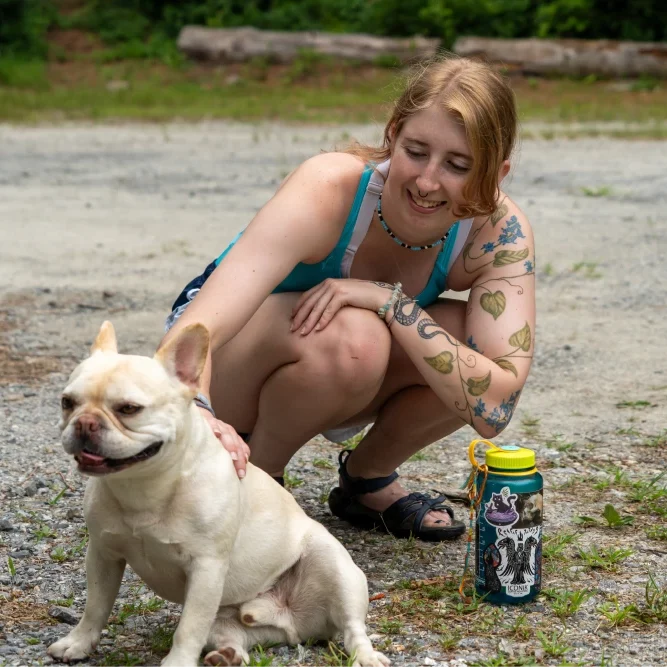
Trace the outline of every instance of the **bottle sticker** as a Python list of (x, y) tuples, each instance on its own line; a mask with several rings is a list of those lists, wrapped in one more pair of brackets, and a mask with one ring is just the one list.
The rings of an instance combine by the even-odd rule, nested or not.
[[(484, 503), (482, 516), (491, 529), (491, 533), (487, 537), (481, 554), (484, 585), (486, 590), (495, 593), (503, 591), (510, 597), (523, 597), (530, 594), (531, 586), (539, 587), (541, 583), (541, 531), (543, 500), (542, 491), (531, 493), (511, 493), (510, 488), (506, 486), (498, 493), (493, 492), (488, 502)], [(488, 532), (478, 522), (478, 529), (482, 529), (483, 533)], [(496, 533), (494, 542), (492, 532)]]

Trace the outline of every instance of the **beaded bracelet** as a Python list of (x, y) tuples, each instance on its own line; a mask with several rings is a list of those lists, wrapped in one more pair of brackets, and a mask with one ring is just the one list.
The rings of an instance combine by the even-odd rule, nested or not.
[(377, 313), (380, 318), (384, 320), (388, 311), (392, 308), (398, 299), (402, 289), (402, 284), (398, 281), (394, 286), (392, 293), (387, 303), (380, 308)]

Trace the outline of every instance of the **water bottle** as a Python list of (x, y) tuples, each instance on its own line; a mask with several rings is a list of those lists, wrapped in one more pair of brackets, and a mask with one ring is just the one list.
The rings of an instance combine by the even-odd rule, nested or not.
[[(477, 516), (475, 528), (475, 586), (478, 594), (485, 595), (487, 601), (498, 604), (516, 604), (531, 601), (540, 592), (542, 569), (542, 538), (543, 480), (535, 465), (535, 455), (532, 450), (512, 445), (499, 447), (486, 440), (475, 440), (470, 445), (469, 456), (473, 469), (477, 502)], [(475, 446), (482, 442), (488, 447), (485, 466), (475, 461)]]

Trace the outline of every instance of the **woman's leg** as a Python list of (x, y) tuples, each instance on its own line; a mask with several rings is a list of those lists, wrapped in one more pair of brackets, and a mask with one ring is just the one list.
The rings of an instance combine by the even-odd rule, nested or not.
[[(351, 454), (346, 465), (348, 473), (353, 477), (371, 478), (387, 476), (414, 453), (457, 430), (465, 423), (461, 418), (451, 413), (430, 388), (409, 358), (398, 344), (393, 343), (389, 366), (380, 392), (360, 414), (353, 417), (348, 423), (376, 420), (374, 425)], [(467, 304), (461, 301), (443, 299), (428, 307), (428, 315), (459, 340), (465, 340), (465, 312)], [(383, 489), (359, 497), (360, 502), (372, 509), (383, 511), (400, 498), (408, 495), (408, 491), (397, 480)], [(424, 527), (451, 524), (450, 517), (444, 512), (430, 512), (423, 521)]]
[(218, 417), (242, 432), (251, 432), (251, 461), (273, 475), (281, 475), (285, 466), (296, 451), (315, 435), (344, 421), (367, 406), (379, 392), (386, 372), (391, 346), (391, 335), (374, 312), (344, 307), (325, 330), (304, 336), (289, 331), (291, 311), (300, 294), (287, 293), (271, 295), (239, 334), (216, 353), (213, 359), (211, 398)]

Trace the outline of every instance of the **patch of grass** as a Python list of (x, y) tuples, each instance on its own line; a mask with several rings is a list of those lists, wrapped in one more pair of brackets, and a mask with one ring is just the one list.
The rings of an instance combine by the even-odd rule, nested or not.
[(651, 401), (643, 400), (638, 400), (634, 401), (621, 401), (615, 404), (615, 407), (621, 409), (627, 408), (634, 409), (643, 409), (649, 407), (654, 407)]
[(335, 464), (328, 459), (321, 458), (317, 458), (313, 460), (313, 466), (323, 469), (335, 469)]
[(529, 639), (533, 633), (532, 629), (528, 623), (527, 617), (524, 613), (515, 618), (511, 625), (508, 628), (512, 635), (518, 639), (524, 641)]
[(72, 607), (74, 601), (74, 597), (73, 595), (65, 599), (58, 599), (54, 601), (55, 604), (59, 606), (68, 608)]
[(459, 631), (444, 630), (438, 634), (437, 641), (441, 648), (446, 651), (450, 651), (456, 648), (463, 635)]
[(25, 642), (29, 645), (37, 645), (41, 643), (41, 640), (37, 638), (33, 637), (26, 637)]
[(606, 602), (598, 607), (598, 611), (606, 618), (613, 627), (617, 627), (624, 624), (635, 622), (638, 620), (637, 615), (638, 610), (635, 604), (619, 605), (618, 600), (614, 598), (614, 605), (610, 602)]
[(46, 72), (46, 64), (41, 61), (26, 61), (2, 57), (0, 60), (0, 86), (5, 86), (20, 89), (31, 89), (48, 90), (48, 82)]
[(378, 626), (380, 631), (385, 634), (400, 634), (403, 630), (403, 625), (400, 620), (394, 619), (385, 618), (380, 621)]
[(596, 279), (601, 278), (603, 274), (597, 271), (598, 262), (582, 261), (574, 264), (571, 269), (573, 273), (578, 273), (588, 279)]
[(150, 638), (151, 651), (156, 654), (161, 655), (166, 655), (172, 646), (173, 641), (174, 629), (161, 626), (159, 626)]
[(603, 569), (607, 571), (613, 571), (617, 569), (617, 565), (635, 553), (629, 548), (621, 548), (609, 547), (598, 550), (595, 545), (588, 550), (578, 548), (578, 556), (584, 561), (585, 565), (593, 569)]
[(642, 621), (646, 623), (667, 623), (667, 587), (658, 585), (652, 574), (649, 574), (649, 579), (646, 584), (645, 589), (645, 598), (646, 608), (641, 610), (639, 616)]
[(583, 186), (585, 187), (581, 187), (581, 191), (585, 196), (592, 197), (603, 197), (610, 196), (613, 192), (612, 188), (608, 186), (590, 187)]
[(63, 562), (69, 559), (69, 555), (62, 546), (57, 546), (50, 554), (50, 558), (57, 562)]
[(41, 523), (38, 528), (34, 531), (33, 536), (35, 539), (40, 540), (48, 538), (52, 538), (56, 537), (56, 534), (48, 525)]
[(273, 664), (273, 657), (265, 652), (265, 649), (260, 645), (256, 645), (249, 654), (249, 662), (243, 663), (249, 667), (266, 667)]
[(651, 526), (646, 529), (646, 535), (651, 539), (658, 540), (667, 541), (667, 526), (655, 525), (657, 526)]
[(547, 589), (542, 592), (551, 602), (552, 609), (557, 616), (562, 619), (569, 617), (575, 614), (585, 602), (593, 596), (592, 592), (584, 590), (571, 591), (565, 590)]
[(116, 622), (120, 623), (124, 623), (130, 616), (141, 615), (154, 612), (160, 609), (164, 606), (164, 601), (160, 598), (155, 596), (146, 601), (141, 601), (124, 604), (116, 616)]
[(571, 647), (561, 640), (564, 632), (553, 631), (550, 636), (540, 630), (537, 630), (537, 636), (541, 645), (547, 655), (555, 657), (561, 657), (571, 650)]
[(328, 642), (328, 651), (321, 656), (324, 664), (334, 667), (351, 667), (355, 660), (355, 656), (349, 656), (333, 642)]
[(105, 666), (113, 666), (132, 667), (136, 665), (140, 665), (144, 662), (141, 657), (130, 654), (126, 651), (114, 651), (105, 655), (99, 664)]
[(290, 489), (296, 488), (304, 484), (304, 480), (296, 476), (286, 472), (284, 478), (285, 488), (289, 490)]
[(68, 489), (67, 487), (63, 487), (55, 497), (50, 500), (47, 501), (49, 505), (53, 506), (56, 505)]
[(661, 433), (653, 436), (649, 436), (642, 442), (642, 446), (659, 448), (660, 447), (667, 447), (667, 429)]
[(526, 436), (530, 437), (534, 437), (538, 435), (539, 431), (540, 418), (536, 418), (529, 415), (524, 415), (521, 419), (521, 426), (522, 430)]

